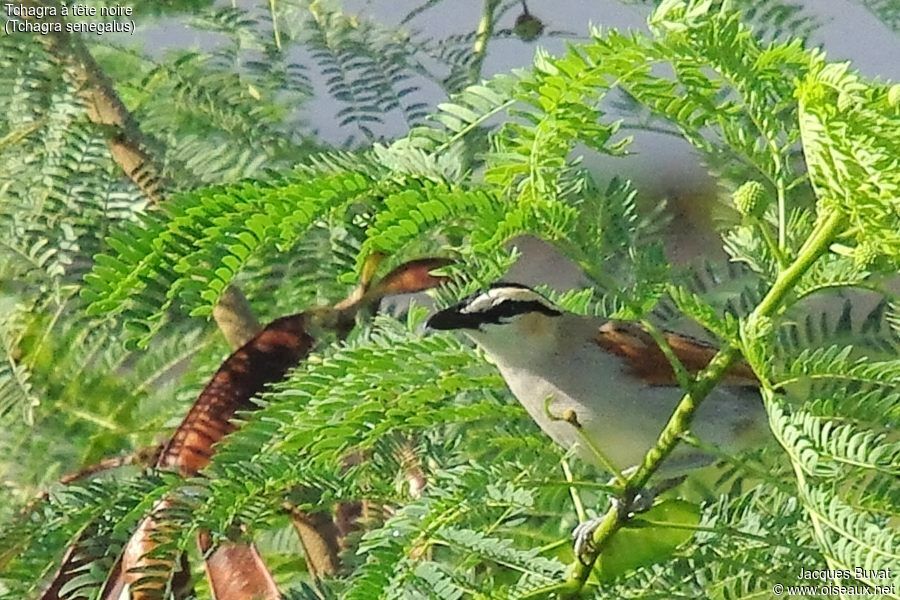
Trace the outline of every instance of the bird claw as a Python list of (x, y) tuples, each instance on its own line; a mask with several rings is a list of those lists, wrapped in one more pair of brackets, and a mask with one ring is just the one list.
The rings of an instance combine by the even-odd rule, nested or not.
[(574, 552), (577, 558), (583, 562), (583, 558), (588, 555), (594, 554), (596, 549), (593, 542), (593, 535), (603, 518), (604, 517), (596, 517), (578, 524), (573, 530), (572, 535), (574, 542)]
[[(653, 505), (657, 495), (682, 482), (685, 477), (680, 477), (664, 481), (657, 486), (642, 489), (627, 502), (615, 496), (610, 499), (611, 506), (615, 509), (621, 519), (629, 519), (640, 513), (648, 511)], [(585, 557), (596, 553), (593, 538), (594, 533), (605, 517), (599, 516), (588, 520), (577, 525), (574, 529), (572, 534), (574, 541), (574, 553), (579, 560), (586, 564)]]
[[(582, 563), (588, 564), (588, 557), (595, 554), (597, 550), (593, 541), (593, 534), (604, 519), (606, 515), (590, 519), (577, 525), (572, 534), (574, 541), (574, 553)], [(648, 510), (653, 503), (654, 495), (645, 491), (636, 495), (631, 502), (626, 503), (616, 497), (610, 498), (610, 503), (621, 519), (631, 518), (634, 514)]]

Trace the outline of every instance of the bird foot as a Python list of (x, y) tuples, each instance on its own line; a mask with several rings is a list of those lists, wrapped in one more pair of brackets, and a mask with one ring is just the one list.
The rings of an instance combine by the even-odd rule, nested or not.
[(593, 541), (593, 535), (603, 519), (603, 516), (593, 518), (578, 524), (573, 530), (572, 535), (574, 542), (574, 552), (576, 556), (581, 562), (585, 563), (585, 557), (595, 553), (595, 547)]
[[(648, 511), (652, 507), (657, 496), (681, 483), (685, 478), (680, 476), (662, 481), (658, 485), (642, 489), (628, 501), (615, 497), (610, 498), (610, 504), (616, 511), (620, 520), (629, 519), (640, 513)], [(593, 541), (593, 534), (606, 516), (600, 516), (588, 520), (576, 526), (572, 534), (574, 541), (574, 552), (580, 561), (585, 562), (584, 558), (597, 553)]]
[[(579, 560), (586, 564), (588, 557), (596, 554), (596, 548), (593, 541), (594, 534), (600, 524), (606, 517), (602, 515), (578, 524), (574, 529), (572, 535), (574, 542), (574, 553)], [(648, 490), (644, 490), (627, 503), (614, 496), (609, 502), (618, 514), (620, 519), (624, 520), (632, 517), (636, 514), (647, 510), (652, 506), (655, 496)]]

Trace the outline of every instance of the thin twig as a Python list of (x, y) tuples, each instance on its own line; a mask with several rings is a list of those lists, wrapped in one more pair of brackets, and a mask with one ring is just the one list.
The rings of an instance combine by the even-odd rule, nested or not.
[(31, 122), (16, 130), (12, 131), (0, 139), (0, 150), (7, 146), (10, 146), (23, 140), (42, 128), (48, 120), (44, 118)]
[[(573, 502), (574, 507), (580, 523), (587, 520), (587, 515), (580, 497), (577, 487), (570, 485), (568, 489)], [(561, 461), (561, 465), (567, 482), (571, 484), (573, 481), (573, 475), (566, 459), (564, 457)]]
[[(81, 468), (73, 472), (68, 473), (59, 478), (58, 483), (62, 485), (69, 485), (99, 473), (130, 465), (150, 466), (155, 463), (163, 448), (163, 443), (155, 446), (140, 448), (128, 454), (104, 458), (97, 462)], [(39, 503), (48, 500), (50, 493), (48, 489), (33, 497), (21, 510), (20, 514), (29, 514)]]
[(225, 289), (213, 309), (213, 318), (232, 349), (239, 348), (261, 331), (262, 327), (255, 315), (246, 297), (236, 285), (229, 285)]
[(644, 319), (640, 323), (642, 327), (653, 339), (672, 367), (677, 382), (683, 391), (691, 391), (694, 382), (692, 377), (673, 350), (660, 329), (654, 324), (648, 320)]
[(155, 462), (163, 448), (162, 443), (155, 446), (141, 448), (131, 453), (124, 455), (105, 458), (98, 462), (82, 468), (74, 472), (66, 474), (59, 479), (59, 483), (67, 485), (102, 472), (130, 465), (134, 465), (149, 466)]
[[(69, 32), (65, 27), (64, 18), (57, 17), (62, 25), (59, 30), (55, 30), (40, 38), (50, 54), (70, 69), (79, 95), (85, 103), (88, 119), (104, 133), (112, 158), (151, 202), (159, 202), (163, 198), (170, 183), (163, 175), (162, 162), (149, 148), (160, 144), (145, 135), (114, 89), (112, 82), (97, 63), (81, 38)], [(28, 0), (35, 6), (43, 6), (36, 0)]]
[[(769, 224), (764, 220), (758, 217), (752, 217), (752, 221), (762, 235), (765, 243), (775, 258), (781, 270), (788, 266), (788, 260), (783, 250), (785, 247), (783, 240), (776, 243), (771, 236), (768, 228)], [(783, 198), (779, 205), (779, 215), (781, 215), (783, 208)], [(781, 229), (779, 225), (779, 240), (782, 239)], [(781, 216), (779, 216), (779, 222), (781, 222)]]
[(553, 421), (564, 421), (573, 427), (584, 445), (595, 457), (604, 469), (613, 474), (614, 478), (619, 485), (624, 488), (627, 482), (625, 477), (622, 473), (595, 442), (588, 436), (579, 420), (575, 411), (571, 409), (564, 411), (562, 415), (557, 415), (551, 412), (550, 405), (552, 402), (552, 397), (548, 397), (545, 401), (544, 406), (545, 414)]

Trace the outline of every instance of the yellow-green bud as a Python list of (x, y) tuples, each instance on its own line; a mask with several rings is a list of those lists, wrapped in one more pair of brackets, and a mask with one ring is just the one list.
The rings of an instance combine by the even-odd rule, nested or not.
[(744, 325), (744, 334), (751, 339), (755, 339), (764, 338), (770, 335), (774, 329), (774, 324), (771, 318), (766, 316), (758, 316), (753, 318), (749, 318)]
[(853, 254), (854, 264), (859, 268), (866, 270), (872, 268), (880, 257), (880, 254), (875, 245), (869, 242), (861, 242), (854, 250)]
[(733, 194), (733, 201), (736, 208), (740, 214), (744, 216), (761, 217), (764, 213), (768, 205), (768, 199), (765, 193), (764, 187), (758, 181), (748, 181), (739, 187)]

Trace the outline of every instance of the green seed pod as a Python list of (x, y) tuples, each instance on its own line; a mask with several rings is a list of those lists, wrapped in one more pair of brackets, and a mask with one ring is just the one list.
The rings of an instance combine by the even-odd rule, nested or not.
[(513, 30), (516, 35), (522, 40), (526, 42), (531, 42), (540, 37), (544, 29), (544, 24), (540, 19), (532, 15), (526, 10), (517, 17)]
[(748, 181), (739, 187), (733, 194), (733, 201), (736, 208), (741, 215), (749, 217), (761, 217), (764, 213), (768, 205), (768, 199), (765, 193), (764, 187), (758, 181)]

